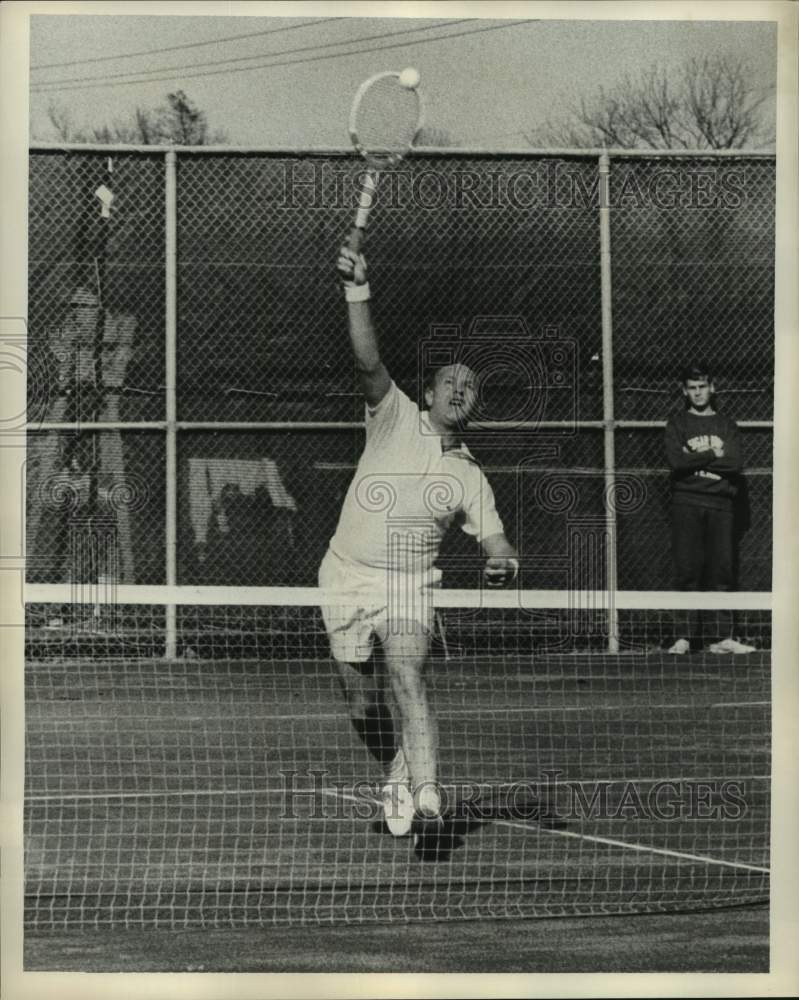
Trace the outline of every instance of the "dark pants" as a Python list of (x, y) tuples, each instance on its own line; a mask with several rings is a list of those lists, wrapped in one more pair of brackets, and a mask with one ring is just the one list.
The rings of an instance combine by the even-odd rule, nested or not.
[[(675, 589), (682, 591), (732, 591), (734, 581), (733, 509), (716, 509), (678, 503), (672, 505), (672, 549), (675, 577)], [(700, 602), (695, 609), (677, 614), (675, 623), (677, 636), (696, 641), (713, 638), (724, 638), (733, 634), (733, 613), (726, 611), (713, 611), (702, 614)], [(703, 637), (705, 630), (712, 634)]]

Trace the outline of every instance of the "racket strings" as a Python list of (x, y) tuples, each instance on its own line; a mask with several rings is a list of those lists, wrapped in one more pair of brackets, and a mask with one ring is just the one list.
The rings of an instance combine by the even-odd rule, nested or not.
[(366, 155), (378, 157), (401, 156), (409, 149), (419, 128), (420, 116), (420, 102), (416, 91), (401, 86), (396, 77), (391, 76), (374, 81), (361, 96), (353, 117), (356, 143)]

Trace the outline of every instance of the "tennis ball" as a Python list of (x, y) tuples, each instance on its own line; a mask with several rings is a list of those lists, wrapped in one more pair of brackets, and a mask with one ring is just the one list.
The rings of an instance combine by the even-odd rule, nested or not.
[(415, 89), (420, 84), (420, 73), (414, 68), (410, 67), (403, 70), (399, 76), (399, 81), (402, 86), (408, 89)]

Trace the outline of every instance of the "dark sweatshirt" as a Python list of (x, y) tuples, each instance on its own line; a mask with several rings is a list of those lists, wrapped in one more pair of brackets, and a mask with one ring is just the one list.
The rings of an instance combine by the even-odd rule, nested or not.
[[(734, 421), (722, 414), (698, 415), (685, 410), (673, 415), (668, 421), (665, 433), (666, 454), (672, 473), (672, 498), (674, 502), (719, 509), (729, 509), (737, 492), (737, 480), (742, 468), (739, 431)], [(724, 455), (718, 459), (712, 449), (713, 445), (723, 445)]]

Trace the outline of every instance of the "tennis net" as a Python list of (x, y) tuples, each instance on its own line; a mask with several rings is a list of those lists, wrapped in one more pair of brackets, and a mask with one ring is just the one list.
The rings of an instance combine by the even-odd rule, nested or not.
[[(53, 584), (27, 588), (26, 675), (25, 917), (28, 928), (227, 926), (564, 915), (693, 909), (763, 901), (768, 894), (771, 595), (678, 594), (442, 591), (435, 595), (435, 630), (427, 686), (439, 723), (440, 774), (449, 818), (441, 838), (418, 846), (383, 832), (379, 802), (380, 773), (349, 725), (319, 609), (323, 597), (315, 590), (116, 587), (110, 601)], [(757, 650), (744, 656), (709, 652), (707, 646), (732, 632)], [(681, 657), (666, 652), (687, 621), (692, 623), (693, 650)]]

